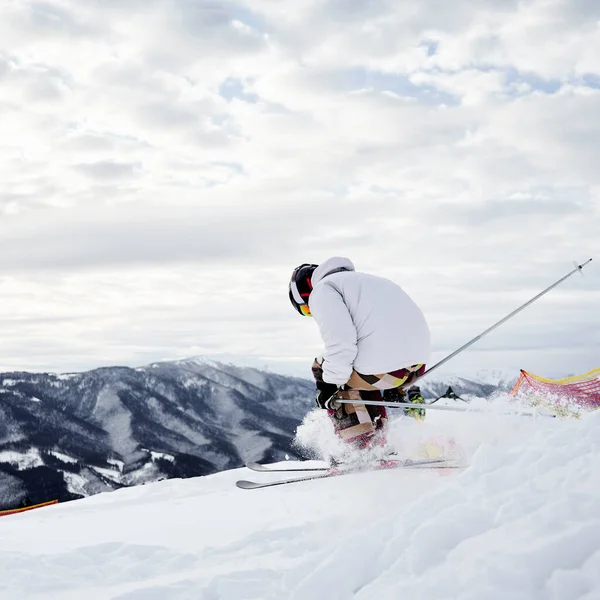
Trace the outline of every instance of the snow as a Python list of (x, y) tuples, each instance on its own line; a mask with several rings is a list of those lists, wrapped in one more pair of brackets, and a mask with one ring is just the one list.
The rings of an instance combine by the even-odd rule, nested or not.
[(150, 451), (151, 456), (153, 460), (157, 460), (162, 459), (167, 460), (171, 462), (174, 462), (175, 460), (174, 456), (169, 454), (157, 452), (155, 451)]
[[(432, 440), (449, 439), (471, 463), (464, 471), (394, 470), (362, 473), (254, 491), (239, 490), (233, 485), (236, 479), (276, 480), (284, 475), (255, 473), (242, 468), (196, 479), (165, 481), (109, 493), (0, 519), (0, 597), (4, 600), (188, 600), (305, 600), (314, 598), (366, 600), (403, 598), (418, 600), (598, 600), (600, 590), (600, 410), (569, 421), (482, 414), (431, 413), (421, 425), (410, 419), (396, 419), (390, 431), (390, 442), (407, 454), (417, 452)], [(304, 442), (323, 435), (321, 413), (314, 413), (303, 425)]]
[[(210, 443), (209, 439), (201, 433), (194, 427), (185, 422), (174, 419), (171, 416), (165, 409), (160, 401), (155, 398), (151, 397), (147, 399), (147, 405), (152, 412), (155, 420), (159, 423), (163, 424), (165, 428), (180, 435), (196, 445), (200, 446)], [(168, 396), (167, 392), (163, 392), (163, 396)], [(177, 405), (175, 399), (173, 399), (173, 405)]]
[(517, 380), (520, 374), (519, 371), (504, 369), (499, 369), (480, 369), (476, 371), (474, 376), (469, 377), (475, 381), (501, 386), (507, 386), (511, 388)]
[(68, 488), (72, 493), (77, 494), (84, 496), (87, 496), (87, 480), (82, 476), (78, 474), (72, 473), (66, 471), (62, 473)]
[(94, 418), (108, 434), (111, 440), (111, 446), (124, 457), (133, 457), (139, 449), (137, 441), (133, 438), (131, 426), (132, 414), (121, 401), (116, 390), (107, 385), (98, 395), (94, 413)]
[(124, 462), (120, 460), (112, 459), (108, 458), (110, 459), (107, 459), (107, 463), (110, 464), (115, 467), (122, 473), (123, 471), (124, 466)]
[(36, 448), (32, 448), (26, 451), (22, 452), (7, 450), (0, 451), (0, 462), (9, 463), (21, 470), (29, 469), (35, 467), (43, 465), (43, 460), (38, 449)]
[(60, 460), (66, 463), (76, 464), (78, 461), (77, 459), (70, 456), (66, 454), (56, 451), (48, 451), (48, 454), (50, 454), (54, 456)]
[(243, 356), (239, 356), (234, 354), (220, 353), (222, 354), (204, 355), (199, 355), (175, 361), (175, 364), (209, 366), (218, 369), (225, 367), (229, 367), (235, 369), (243, 368), (254, 369), (258, 369), (263, 371), (270, 372), (270, 369), (265, 364), (265, 360)]
[(80, 376), (80, 374), (78, 373), (62, 373), (60, 374), (53, 374), (56, 379), (61, 380), (69, 380), (74, 379)]
[(92, 471), (101, 475), (107, 479), (111, 480), (118, 483), (122, 482), (124, 478), (121, 471), (117, 471), (105, 468), (95, 466), (93, 467), (89, 467), (91, 471)]

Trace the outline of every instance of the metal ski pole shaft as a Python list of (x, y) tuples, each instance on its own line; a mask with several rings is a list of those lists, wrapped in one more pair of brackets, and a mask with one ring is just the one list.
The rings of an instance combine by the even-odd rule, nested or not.
[(440, 405), (434, 405), (425, 403), (421, 404), (415, 403), (391, 402), (364, 400), (365, 399), (356, 400), (340, 399), (336, 398), (335, 402), (341, 404), (359, 404), (379, 406), (394, 408), (408, 408), (417, 410), (421, 409), (428, 410), (436, 410), (452, 412), (471, 413), (481, 413), (495, 415), (509, 415), (537, 417), (540, 416), (547, 416), (554, 418), (552, 415), (539, 415), (535, 413), (520, 411), (504, 411), (500, 412), (492, 410), (487, 410), (470, 407), (471, 408), (463, 408)]
[(424, 372), (423, 377), (444, 364), (451, 359), (469, 347), (496, 328), (511, 318), (541, 297), (575, 273), (580, 271), (593, 259), (591, 258), (578, 266), (570, 272), (550, 286), (535, 296), (499, 321), (471, 340), (456, 350), (436, 364)]

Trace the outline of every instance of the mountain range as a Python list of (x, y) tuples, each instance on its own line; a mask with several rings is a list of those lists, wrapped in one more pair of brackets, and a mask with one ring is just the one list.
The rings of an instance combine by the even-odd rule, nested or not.
[[(0, 374), (0, 510), (55, 499), (62, 501), (166, 478), (199, 476), (241, 466), (249, 460), (276, 461), (287, 457), (301, 458), (292, 443), (296, 429), (307, 412), (313, 408), (314, 384), (310, 380), (199, 358), (156, 363), (141, 368), (107, 367), (80, 373), (61, 374), (17, 372)], [(492, 395), (501, 385), (452, 376), (441, 381), (423, 381), (421, 388), (426, 399), (442, 396), (450, 384), (461, 397)]]

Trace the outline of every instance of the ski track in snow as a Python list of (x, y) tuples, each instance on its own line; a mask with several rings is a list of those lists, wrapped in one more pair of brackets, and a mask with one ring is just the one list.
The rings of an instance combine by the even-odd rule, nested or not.
[[(255, 491), (238, 490), (233, 483), (240, 478), (275, 480), (286, 475), (253, 473), (243, 468), (197, 479), (162, 481), (0, 519), (0, 599), (5, 600), (289, 600), (372, 600), (596, 600), (600, 599), (600, 415), (599, 411), (573, 421), (493, 420), (472, 415), (428, 417), (426, 429), (406, 420), (395, 428), (406, 433), (411, 423), (414, 443), (420, 435), (450, 431), (472, 453), (470, 466), (464, 472), (399, 470), (370, 472)], [(490, 442), (475, 444), (476, 432)]]

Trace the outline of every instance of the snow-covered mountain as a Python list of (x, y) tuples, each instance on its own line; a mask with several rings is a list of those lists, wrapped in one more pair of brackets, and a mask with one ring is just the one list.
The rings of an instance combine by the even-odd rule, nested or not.
[(298, 453), (290, 446), (294, 431), (304, 415), (312, 406), (313, 386), (309, 381), (246, 368), (192, 359), (174, 362), (157, 363), (141, 368), (114, 367), (73, 374), (0, 373), (0, 508), (7, 508), (27, 496), (34, 502), (57, 497), (62, 500), (163, 478), (203, 475), (242, 465), (246, 460), (277, 460)]
[[(27, 497), (33, 502), (56, 498), (63, 500), (166, 478), (202, 475), (240, 466), (249, 460), (282, 460), (285, 456), (298, 457), (298, 450), (291, 444), (297, 427), (306, 413), (313, 408), (314, 383), (307, 380), (200, 358), (158, 363), (138, 368), (115, 367), (70, 374), (0, 373), (0, 509), (13, 507)], [(439, 381), (423, 379), (422, 388), (425, 396), (430, 398), (442, 395), (450, 384), (460, 396), (488, 396), (499, 388), (493, 384), (456, 377)]]

